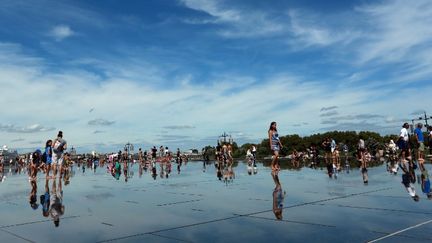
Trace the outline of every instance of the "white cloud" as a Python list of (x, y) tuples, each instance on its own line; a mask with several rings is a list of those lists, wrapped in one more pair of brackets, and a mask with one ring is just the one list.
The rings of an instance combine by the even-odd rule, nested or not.
[(53, 131), (55, 128), (50, 127), (50, 128), (45, 127), (39, 124), (35, 124), (26, 126), (25, 127), (21, 127), (14, 125), (4, 125), (0, 124), (0, 131), (2, 131), (10, 133), (33, 133), (42, 132)]
[(196, 19), (185, 19), (184, 22), (191, 24), (209, 24), (209, 23), (226, 25), (218, 33), (223, 36), (229, 38), (240, 38), (263, 37), (268, 37), (273, 35), (282, 33), (285, 29), (284, 24), (273, 20), (271, 16), (267, 15), (265, 12), (253, 9), (238, 9), (233, 7), (233, 5), (228, 2), (209, 0), (180, 0), (188, 8), (203, 12), (209, 15), (211, 18), (205, 18), (200, 20)]
[[(421, 0), (408, 2), (401, 0), (395, 0), (391, 1), (386, 1), (376, 4), (367, 5), (357, 8), (357, 11), (363, 15), (365, 20), (369, 22), (370, 31), (366, 32), (364, 37), (368, 40), (364, 47), (368, 51), (363, 51), (359, 52), (360, 56), (360, 61), (364, 63), (373, 60), (379, 60), (387, 62), (399, 62), (408, 56), (417, 55), (417, 51), (426, 51), (430, 53), (431, 49), (430, 44), (432, 40), (432, 29), (429, 24), (432, 20), (432, 3), (428, 0)], [(414, 50), (419, 47), (421, 50)]]
[(97, 119), (91, 120), (88, 122), (88, 125), (95, 126), (110, 126), (114, 124), (115, 122), (116, 121), (111, 121), (104, 119), (100, 119), (101, 118)]
[(190, 129), (194, 129), (195, 127), (196, 126), (188, 125), (172, 125), (168, 126), (165, 126), (162, 128), (175, 130)]
[(241, 20), (241, 14), (238, 10), (226, 8), (221, 7), (221, 2), (210, 0), (181, 0), (187, 7), (193, 9), (204, 12), (212, 16), (217, 18), (216, 21), (227, 22), (236, 22)]
[(75, 33), (69, 26), (65, 25), (58, 25), (56, 26), (55, 26), (50, 30), (49, 35), (55, 39), (57, 41), (61, 41), (64, 39), (72, 36), (76, 34)]
[[(336, 29), (331, 23), (331, 16), (320, 15), (312, 14), (314, 13), (298, 10), (289, 10), (288, 14), (290, 21), (290, 33), (295, 37), (287, 42), (301, 48), (312, 46), (326, 46), (338, 43), (339, 44), (349, 44), (357, 38), (359, 34), (358, 32), (345, 26), (341, 22)], [(326, 19), (326, 22), (321, 20)]]
[[(102, 149), (101, 144), (105, 144), (111, 149), (120, 144), (139, 139), (155, 145), (161, 142), (160, 130), (169, 127), (192, 126), (180, 124), (194, 124), (195, 129), (171, 129), (167, 135), (180, 146), (194, 147), (195, 143), (216, 142), (218, 134), (224, 131), (242, 131), (237, 136), (242, 139), (246, 137), (256, 141), (265, 137), (270, 121), (278, 121), (281, 135), (294, 133), (307, 134), (321, 131), (320, 107), (328, 109), (337, 106), (338, 114), (352, 114), (348, 117), (341, 115), (342, 119), (356, 121), (369, 118), (355, 114), (382, 114), (386, 116), (402, 117), (407, 115), (405, 111), (411, 111), (412, 104), (418, 101), (416, 96), (412, 96), (413, 90), (408, 89), (399, 91), (397, 96), (385, 95), (392, 92), (391, 87), (384, 90), (361, 86), (340, 88), (325, 82), (287, 73), (276, 72), (272, 75), (263, 74), (261, 78), (237, 74), (233, 72), (214, 75), (203, 84), (194, 84), (193, 75), (185, 74), (179, 75), (179, 80), (172, 80), (160, 67), (153, 65), (144, 58), (132, 58), (128, 55), (102, 60), (97, 59), (84, 61), (71, 62), (71, 68), (64, 68), (53, 71), (43, 58), (28, 54), (17, 45), (11, 44), (0, 44), (0, 83), (2, 90), (0, 101), (4, 104), (11, 104), (12, 109), (2, 109), (2, 121), (6, 124), (15, 124), (16, 120), (23, 124), (44, 124), (23, 127), (3, 125), (0, 138), (0, 144), (16, 139), (16, 134), (5, 132), (9, 129), (28, 133), (21, 134), (24, 140), (18, 145), (32, 147), (27, 141), (45, 140), (54, 137), (55, 133), (44, 134), (28, 132), (54, 127), (63, 131), (65, 138), (71, 146), (81, 148), (88, 147)], [(112, 124), (106, 132), (95, 135), (95, 126), (88, 126), (89, 122), (100, 125)], [(426, 86), (421, 90), (416, 90), (417, 94), (423, 96), (430, 94), (432, 87)], [(307, 121), (309, 126), (293, 127), (289, 124), (299, 124), (299, 121)], [(100, 76), (89, 71), (92, 66), (106, 75)], [(400, 96), (406, 97), (406, 102), (400, 103)], [(86, 69), (79, 68), (85, 63)], [(160, 83), (170, 83), (161, 87)], [(89, 113), (89, 108), (94, 108), (93, 112)]]
[(340, 114), (336, 111), (335, 110), (326, 112), (320, 114), (320, 117), (329, 117), (334, 116)]
[(320, 110), (320, 112), (333, 110), (338, 108), (338, 106), (330, 106), (328, 107), (322, 107)]

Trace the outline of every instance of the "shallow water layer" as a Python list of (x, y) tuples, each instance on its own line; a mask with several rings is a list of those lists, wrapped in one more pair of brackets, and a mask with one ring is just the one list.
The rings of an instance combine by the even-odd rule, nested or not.
[[(25, 173), (7, 176), (0, 186), (0, 242), (103, 242), (107, 241), (124, 242), (223, 242), (227, 241), (274, 242), (319, 241), (330, 242), (362, 242), (381, 238), (385, 242), (429, 242), (432, 238), (429, 232), (432, 228), (432, 203), (421, 191), (420, 184), (413, 184), (420, 197), (420, 202), (414, 202), (401, 183), (401, 174), (391, 176), (383, 165), (369, 169), (369, 183), (365, 186), (359, 169), (353, 169), (348, 173), (343, 171), (338, 174), (337, 179), (328, 177), (323, 169), (281, 170), (278, 175), (281, 186), (280, 194), (275, 193), (276, 186), (269, 168), (259, 163), (256, 170), (249, 175), (247, 164), (240, 162), (233, 167), (234, 175), (226, 180), (217, 178), (217, 171), (213, 164), (206, 165), (202, 162), (189, 162), (178, 170), (174, 163), (169, 178), (161, 178), (159, 166), (155, 180), (149, 171), (140, 172), (138, 164), (131, 165), (127, 180), (123, 174), (117, 179), (107, 172), (106, 168), (98, 167), (96, 171), (73, 167), (69, 185), (58, 179), (46, 179), (41, 172), (36, 182), (36, 193)], [(49, 193), (51, 206), (61, 204), (60, 209), (54, 211), (47, 209), (46, 201), (40, 199)], [(36, 196), (37, 201), (33, 206), (29, 202), (31, 196)], [(281, 218), (277, 211), (273, 205), (281, 205)], [(54, 219), (57, 212), (60, 216), (57, 227)], [(428, 163), (427, 170), (432, 169)]]

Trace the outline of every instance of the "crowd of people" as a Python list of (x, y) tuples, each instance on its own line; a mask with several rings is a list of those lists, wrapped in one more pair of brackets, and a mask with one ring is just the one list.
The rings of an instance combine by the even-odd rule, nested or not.
[(232, 145), (230, 144), (220, 144), (219, 141), (216, 147), (215, 162), (216, 174), (217, 178), (222, 181), (222, 180), (227, 184), (231, 182), (235, 179), (235, 173), (233, 169), (233, 152)]
[(123, 172), (126, 183), (128, 179), (129, 167), (129, 163), (137, 163), (140, 178), (144, 172), (151, 171), (152, 179), (157, 179), (157, 164), (159, 164), (159, 172), (160, 178), (168, 178), (172, 171), (173, 162), (177, 165), (177, 173), (180, 174), (182, 165), (188, 162), (188, 157), (181, 153), (179, 147), (174, 155), (168, 147), (160, 146), (159, 150), (154, 146), (147, 151), (144, 151), (140, 148), (139, 148), (137, 161), (133, 158), (133, 154), (127, 150), (116, 153), (107, 154), (107, 170), (117, 181), (122, 173), (122, 165), (123, 167)]
[[(37, 188), (38, 174), (43, 173), (45, 181), (45, 192), (40, 197), (39, 203), (42, 207), (42, 216), (51, 217), (55, 225), (59, 226), (60, 216), (64, 214), (63, 193), (62, 185), (68, 185), (72, 174), (71, 167), (74, 164), (85, 173), (86, 168), (91, 168), (94, 172), (99, 167), (106, 168), (107, 172), (118, 181), (123, 174), (126, 183), (133, 173), (129, 166), (137, 164), (140, 178), (147, 170), (154, 180), (158, 177), (158, 170), (160, 178), (168, 178), (172, 172), (172, 167), (176, 165), (178, 174), (180, 174), (182, 165), (188, 163), (188, 158), (178, 149), (174, 152), (170, 151), (168, 147), (161, 146), (157, 149), (155, 145), (148, 150), (139, 149), (137, 154), (127, 150), (117, 152), (104, 155), (93, 154), (88, 157), (73, 156), (67, 152), (68, 145), (63, 136), (63, 132), (59, 131), (56, 138), (47, 140), (43, 149), (37, 149), (28, 156), (18, 160), (18, 170), (25, 168), (28, 175), (31, 188), (29, 196), (30, 206), (34, 209), (38, 208)], [(401, 170), (403, 186), (414, 201), (419, 201), (420, 197), (415, 189), (415, 182), (421, 185), (421, 189), (428, 199), (432, 199), (432, 195), (428, 171), (425, 166), (425, 151), (423, 125), (419, 123), (411, 136), (409, 132), (409, 123), (404, 123), (397, 141), (390, 140), (385, 146), (385, 154), (384, 158), (387, 170), (390, 174), (397, 175)], [(305, 153), (294, 150), (290, 156), (292, 167), (297, 168), (306, 160), (310, 162), (309, 166), (315, 168), (320, 165), (320, 148), (324, 151), (323, 159), (329, 178), (337, 179), (338, 173), (344, 169), (348, 174), (350, 170), (349, 147), (345, 144), (337, 144), (335, 140), (328, 136), (319, 146), (312, 144)], [(273, 192), (273, 211), (277, 219), (282, 219), (283, 202), (285, 195), (279, 180), (280, 163), (279, 153), (283, 147), (278, 132), (276, 122), (271, 122), (268, 132), (269, 146), (272, 152), (271, 165), (271, 175), (275, 185)], [(231, 144), (217, 144), (214, 164), (217, 178), (227, 184), (232, 183), (235, 178), (233, 152)], [(374, 157), (367, 148), (363, 139), (358, 140), (355, 156), (364, 184), (369, 184), (368, 167)], [(257, 174), (257, 148), (254, 144), (246, 152), (247, 171), (249, 175)], [(4, 164), (0, 162), (0, 175), (4, 170)], [(203, 161), (203, 172), (206, 168), (206, 161)], [(432, 139), (432, 132), (429, 126), (429, 135)], [(341, 164), (344, 157), (345, 165)], [(3, 176), (0, 181), (4, 180)]]
[[(423, 124), (419, 123), (414, 131), (414, 135), (410, 136), (408, 130), (410, 126), (408, 123), (404, 123), (396, 143), (392, 140), (385, 145), (386, 155), (386, 166), (389, 173), (396, 175), (399, 169), (402, 171), (402, 183), (414, 201), (418, 201), (419, 197), (415, 191), (414, 184), (417, 180), (421, 185), (422, 191), (428, 199), (432, 199), (432, 193), (430, 187), (429, 174), (424, 164), (425, 160), (424, 153), (425, 149), (423, 131), (422, 132)], [(342, 169), (340, 155), (340, 149), (335, 140), (331, 138), (325, 138), (321, 145), (324, 152), (324, 159), (327, 170), (327, 173), (330, 178), (337, 178), (338, 174)], [(279, 153), (283, 146), (278, 135), (276, 122), (272, 122), (268, 131), (269, 145), (272, 152), (272, 157), (271, 166), (273, 179), (280, 169), (279, 158)], [(368, 150), (363, 139), (359, 139), (356, 151), (356, 158), (362, 177), (363, 183), (367, 185), (369, 181), (368, 172), (368, 167), (372, 160), (373, 156)], [(319, 164), (319, 154), (317, 145), (312, 145), (308, 152), (307, 157), (311, 162), (311, 168)], [(295, 150), (291, 153), (291, 158), (293, 167), (299, 167), (301, 159), (306, 158), (305, 154), (301, 154)], [(351, 171), (348, 158), (348, 149), (347, 145), (343, 145), (342, 150), (345, 156), (345, 167), (347, 172)], [(432, 140), (432, 128), (428, 127), (429, 136)], [(415, 173), (418, 168), (420, 175), (417, 179)]]

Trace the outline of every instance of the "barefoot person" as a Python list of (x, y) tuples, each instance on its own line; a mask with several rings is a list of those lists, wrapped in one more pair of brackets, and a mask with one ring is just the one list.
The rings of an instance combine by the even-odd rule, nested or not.
[(406, 162), (406, 156), (409, 152), (409, 138), (408, 131), (409, 125), (408, 123), (404, 123), (400, 132), (399, 138), (397, 144), (397, 145), (401, 151), (400, 155), (400, 159), (402, 162)]
[(424, 149), (425, 151), (424, 142), (424, 138), (422, 130), (423, 126), (423, 124), (422, 123), (418, 123), (416, 128), (414, 131), (417, 144), (418, 153), (417, 155), (417, 159), (419, 163), (423, 163), (424, 161)]
[(47, 177), (51, 176), (50, 175), (51, 166), (52, 162), (52, 153), (53, 155), (52, 146), (52, 140), (49, 140), (46, 142), (45, 151), (43, 155), (45, 160), (45, 172)]
[(57, 170), (59, 170), (59, 174), (61, 178), (61, 174), (63, 162), (63, 153), (67, 148), (67, 144), (66, 140), (63, 139), (63, 135), (62, 131), (59, 131), (57, 137), (54, 141), (53, 144), (54, 144), (53, 149), (52, 159), (53, 169), (53, 176), (55, 177), (57, 174)]
[(275, 171), (280, 169), (280, 166), (278, 160), (279, 156), (279, 152), (282, 147), (282, 145), (278, 136), (277, 127), (277, 125), (275, 121), (271, 122), (270, 127), (268, 131), (269, 142), (270, 148), (273, 154), (272, 159), (271, 165), (272, 171)]

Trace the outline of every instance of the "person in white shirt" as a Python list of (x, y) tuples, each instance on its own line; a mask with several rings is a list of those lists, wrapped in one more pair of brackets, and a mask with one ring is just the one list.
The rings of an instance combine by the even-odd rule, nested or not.
[(408, 141), (409, 141), (408, 131), (409, 125), (408, 123), (404, 123), (400, 132), (399, 138), (397, 144), (399, 148), (401, 151), (400, 157), (403, 163), (404, 162), (406, 161), (406, 156), (409, 152), (409, 145)]

